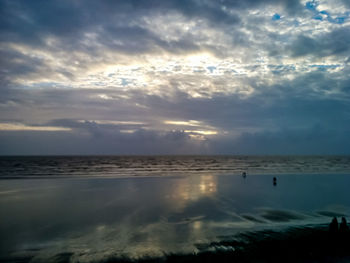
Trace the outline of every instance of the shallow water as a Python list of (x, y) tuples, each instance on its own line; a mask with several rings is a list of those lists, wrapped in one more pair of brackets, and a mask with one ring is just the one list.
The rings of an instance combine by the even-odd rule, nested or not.
[[(62, 260), (62, 255), (69, 257), (72, 262), (96, 262), (123, 255), (130, 258), (136, 258), (144, 256), (160, 256), (166, 253), (179, 253), (198, 252), (199, 246), (215, 241), (219, 241), (243, 232), (267, 229), (276, 230), (291, 226), (301, 226), (328, 223), (333, 216), (350, 216), (350, 175), (346, 174), (250, 174), (245, 178), (239, 175), (219, 175), (209, 171), (196, 174), (178, 176), (154, 177), (102, 178), (59, 178), (0, 180), (0, 210), (1, 214), (0, 227), (1, 238), (0, 245), (0, 259), (13, 259), (24, 258), (33, 262), (52, 262)], [(273, 185), (273, 176), (277, 176), (277, 184)]]

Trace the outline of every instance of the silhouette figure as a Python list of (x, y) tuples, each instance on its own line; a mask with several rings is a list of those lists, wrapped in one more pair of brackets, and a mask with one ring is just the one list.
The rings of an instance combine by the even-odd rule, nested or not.
[(332, 234), (336, 234), (338, 231), (338, 221), (336, 217), (334, 217), (331, 222), (329, 226), (329, 232)]
[(242, 175), (243, 178), (246, 178), (247, 175), (246, 172), (243, 172)]
[(275, 177), (273, 177), (273, 185), (276, 186), (277, 184), (277, 178)]
[(346, 217), (342, 217), (341, 222), (339, 227), (339, 231), (342, 233), (347, 233), (349, 230), (349, 226), (348, 228), (347, 222), (345, 218)]

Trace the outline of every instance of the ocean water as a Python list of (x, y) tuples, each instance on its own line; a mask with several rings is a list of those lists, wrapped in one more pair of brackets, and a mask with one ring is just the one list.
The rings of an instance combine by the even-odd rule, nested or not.
[(0, 176), (8, 178), (51, 177), (114, 177), (137, 176), (152, 176), (185, 175), (204, 173), (221, 174), (240, 174), (244, 171), (250, 174), (301, 174), (322, 173), (350, 173), (350, 156), (83, 156), (76, 156), (38, 157), (34, 156), (32, 157), (0, 157)]
[[(299, 157), (259, 157), (201, 156), (123, 157), (0, 157), (0, 262), (110, 262), (118, 258), (138, 259), (145, 257), (158, 258), (168, 254), (198, 253), (209, 244), (236, 237), (243, 233), (265, 230), (279, 231), (291, 227), (305, 227), (328, 224), (333, 216), (350, 218), (350, 157), (343, 156)], [(243, 171), (247, 173), (246, 177), (241, 176)], [(222, 247), (213, 249), (235, 249)], [(278, 182), (273, 183), (274, 176)]]

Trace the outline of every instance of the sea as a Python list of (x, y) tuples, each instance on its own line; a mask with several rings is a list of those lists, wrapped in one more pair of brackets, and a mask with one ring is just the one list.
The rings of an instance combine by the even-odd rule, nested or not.
[(171, 255), (196, 255), (205, 251), (235, 251), (236, 247), (226, 241), (235, 240), (253, 233), (280, 232), (292, 228), (307, 228), (315, 226), (327, 226), (332, 219), (350, 218), (350, 156), (1, 156), (0, 164), (0, 262), (130, 262), (154, 259), (158, 260)]
[(350, 156), (53, 156), (34, 156), (20, 157), (12, 156), (10, 157), (0, 157), (0, 174), (1, 178), (37, 178), (68, 177), (72, 178), (81, 177), (93, 177), (97, 178), (106, 177), (158, 176), (181, 175), (194, 175), (202, 173), (223, 174), (232, 174), (239, 175), (243, 172), (251, 174), (295, 174), (346, 173), (350, 173)]

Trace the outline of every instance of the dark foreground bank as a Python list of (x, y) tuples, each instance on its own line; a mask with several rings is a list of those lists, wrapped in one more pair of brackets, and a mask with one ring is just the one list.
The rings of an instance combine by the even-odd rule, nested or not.
[(183, 255), (167, 255), (161, 258), (145, 258), (137, 260), (133, 260), (120, 258), (112, 258), (108, 259), (103, 263), (122, 262), (140, 262), (144, 263), (149, 262), (243, 262), (350, 262), (350, 235), (348, 230), (346, 233), (331, 233), (327, 224), (315, 227), (290, 228), (282, 232), (274, 231), (262, 231), (242, 234), (229, 240), (208, 244), (210, 245), (198, 245), (199, 253)]
[[(168, 263), (177, 262), (350, 262), (350, 235), (349, 231), (336, 233), (329, 231), (329, 225), (320, 225), (316, 226), (310, 226), (289, 228), (283, 231), (267, 231), (249, 232), (232, 237), (220, 242), (215, 242), (208, 244), (197, 244), (199, 252), (195, 254), (168, 254), (161, 257), (147, 257), (136, 259), (132, 259), (124, 257), (110, 257), (98, 262), (107, 263), (120, 262), (127, 263), (170, 262)], [(52, 262), (66, 263), (75, 261), (72, 253), (67, 252), (59, 254), (52, 258)], [(12, 258), (2, 258), (1, 262), (32, 262), (34, 256), (27, 255), (27, 256)]]
[(168, 255), (163, 258), (146, 258), (134, 261), (127, 259), (109, 259), (104, 262), (114, 262), (350, 262), (350, 236), (349, 232), (343, 233), (330, 233), (327, 226), (319, 226), (315, 227), (291, 228), (283, 232), (271, 231), (264, 231), (242, 234), (234, 239), (211, 244), (207, 246), (198, 246), (200, 252), (194, 255)]

